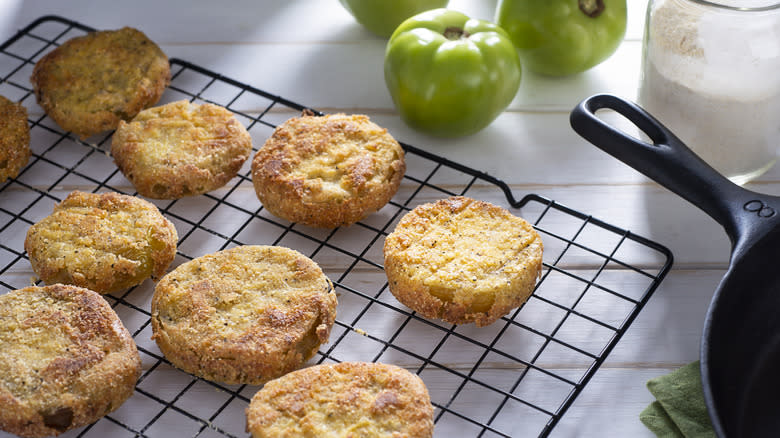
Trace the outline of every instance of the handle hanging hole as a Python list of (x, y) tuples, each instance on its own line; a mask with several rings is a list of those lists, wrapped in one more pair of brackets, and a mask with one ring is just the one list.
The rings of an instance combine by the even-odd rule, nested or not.
[(602, 108), (594, 112), (597, 118), (598, 118), (615, 129), (632, 138), (643, 143), (654, 146), (658, 145), (650, 138), (651, 137), (625, 116), (619, 112), (608, 108)]

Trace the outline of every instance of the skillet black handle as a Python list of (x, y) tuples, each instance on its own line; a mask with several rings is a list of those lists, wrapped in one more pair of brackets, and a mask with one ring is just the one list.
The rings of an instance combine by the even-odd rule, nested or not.
[[(758, 195), (731, 182), (706, 163), (656, 119), (637, 105), (612, 95), (600, 94), (585, 99), (570, 114), (570, 123), (574, 130), (588, 141), (674, 192), (698, 207), (722, 225), (734, 243), (743, 229), (752, 220), (744, 209)], [(595, 112), (601, 109), (611, 109), (624, 116), (647, 135), (653, 143), (641, 141), (611, 126), (596, 116)]]

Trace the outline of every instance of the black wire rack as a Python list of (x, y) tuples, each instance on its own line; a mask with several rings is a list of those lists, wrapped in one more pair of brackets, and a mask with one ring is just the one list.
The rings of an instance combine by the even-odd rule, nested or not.
[[(242, 244), (272, 244), (295, 248), (319, 263), (334, 282), (339, 296), (338, 316), (330, 338), (310, 363), (323, 363), (355, 360), (394, 363), (416, 372), (427, 383), (435, 408), (435, 436), (548, 436), (644, 306), (672, 266), (672, 254), (665, 247), (534, 193), (517, 200), (508, 185), (488, 175), (404, 143), (408, 170), (398, 194), (384, 209), (351, 227), (322, 231), (286, 222), (267, 213), (255, 197), (248, 164), (225, 188), (193, 198), (154, 202), (176, 226), (180, 237), (176, 265), (204, 254)], [(389, 292), (381, 264), (383, 240), (403, 214), (418, 204), (454, 195), (481, 198), (502, 190), (507, 208), (533, 223), (545, 243), (543, 276), (527, 304), (488, 327), (456, 326), (420, 317), (396, 301)], [(110, 133), (83, 141), (61, 130), (37, 105), (28, 81), (34, 64), (43, 55), (66, 40), (95, 29), (60, 17), (42, 16), (0, 46), (0, 94), (26, 105), (30, 114), (32, 159), (17, 177), (0, 184), (0, 294), (36, 282), (22, 245), (27, 228), (50, 213), (53, 206), (74, 189), (137, 194), (110, 159)], [(133, 396), (122, 407), (92, 425), (68, 432), (67, 437), (138, 436), (246, 437), (244, 411), (257, 387), (209, 382), (174, 369), (150, 339), (150, 301), (154, 285), (149, 281), (125, 292), (106, 296), (137, 342), (144, 369)], [(308, 108), (179, 59), (171, 59), (172, 81), (160, 103), (184, 99), (218, 104), (232, 110), (253, 136), (254, 144), (260, 146), (278, 124)], [(637, 267), (620, 260), (642, 253), (649, 262)]]

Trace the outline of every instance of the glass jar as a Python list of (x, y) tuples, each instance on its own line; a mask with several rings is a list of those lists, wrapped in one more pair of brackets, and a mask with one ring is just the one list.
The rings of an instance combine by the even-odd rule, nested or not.
[(691, 0), (650, 0), (647, 11), (643, 48), (642, 70), (639, 91), (639, 104), (664, 124), (705, 161), (737, 184), (743, 184), (761, 175), (774, 165), (780, 140), (780, 2), (767, 0), (717, 1)]

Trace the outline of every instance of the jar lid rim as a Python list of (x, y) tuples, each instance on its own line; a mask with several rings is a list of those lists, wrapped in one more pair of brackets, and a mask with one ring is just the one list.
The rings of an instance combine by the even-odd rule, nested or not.
[(771, 3), (764, 6), (751, 6), (751, 7), (731, 5), (721, 1), (715, 0), (716, 1), (704, 0), (689, 0), (703, 5), (738, 11), (753, 12), (767, 11), (771, 10), (780, 9), (780, 2)]

